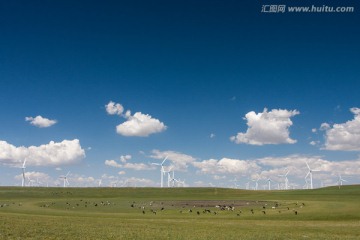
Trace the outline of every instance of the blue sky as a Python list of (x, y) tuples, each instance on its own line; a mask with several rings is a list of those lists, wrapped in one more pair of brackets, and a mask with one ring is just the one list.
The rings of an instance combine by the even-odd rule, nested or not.
[(360, 31), (357, 25), (360, 19), (356, 1), (325, 1), (321, 4), (310, 1), (291, 1), (292, 6), (326, 5), (355, 7), (354, 13), (260, 13), (264, 4), (279, 4), (272, 1), (123, 1), (105, 3), (98, 1), (62, 1), (57, 3), (38, 1), (10, 1), (0, 5), (0, 108), (1, 112), (0, 137), (0, 185), (21, 185), (21, 164), (27, 159), (26, 172), (33, 185), (62, 185), (60, 177), (70, 171), (68, 178), (71, 186), (96, 186), (101, 178), (103, 186), (160, 186), (159, 168), (151, 164), (168, 156), (167, 167), (173, 166), (177, 178), (185, 181), (185, 186), (196, 186), (245, 187), (247, 182), (254, 186), (252, 179), (260, 178), (259, 184), (264, 185), (269, 177), (274, 180), (273, 187), (284, 184), (284, 179), (278, 176), (290, 169), (288, 177), (293, 187), (302, 188), (306, 183), (304, 178), (307, 173), (306, 161), (321, 172), (314, 174), (314, 186), (337, 184), (339, 172), (350, 184), (359, 183), (360, 149), (359, 77), (360, 73)]

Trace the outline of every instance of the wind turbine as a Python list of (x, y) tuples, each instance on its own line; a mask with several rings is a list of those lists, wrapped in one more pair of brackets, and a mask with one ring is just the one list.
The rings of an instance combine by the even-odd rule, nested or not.
[(185, 187), (185, 178), (182, 182), (179, 178), (178, 180), (176, 179), (174, 180), (178, 183), (178, 187), (180, 183), (182, 187)]
[(318, 172), (321, 170), (317, 170), (311, 169), (309, 165), (305, 159), (305, 162), (309, 170), (306, 176), (305, 177), (306, 179), (309, 175), (310, 177), (310, 189), (313, 189), (313, 185), (312, 172)]
[(307, 177), (305, 177), (305, 185), (304, 183), (303, 189), (309, 189), (309, 187)]
[(288, 180), (287, 175), (289, 174), (290, 170), (284, 169), (287, 170), (286, 174), (280, 175), (277, 176), (284, 177), (284, 180), (285, 186), (284, 186), (287, 191), (288, 187)]
[(102, 183), (102, 179), (99, 179), (98, 182), (98, 187), (101, 187)]
[(339, 179), (338, 181), (339, 189), (341, 188), (339, 187), (343, 185), (343, 182), (348, 182), (340, 176), (342, 175), (340, 174), (338, 175)]
[(65, 189), (66, 185), (69, 185), (69, 183), (67, 179), (68, 175), (69, 175), (70, 171), (64, 176), (59, 176), (61, 177), (58, 177), (63, 179), (63, 186)]
[[(174, 170), (172, 167), (168, 172), (168, 187), (175, 187), (175, 182), (176, 182)], [(170, 173), (172, 172), (172, 177)]]
[(268, 190), (271, 190), (271, 185), (272, 179), (271, 181), (270, 177), (267, 179), (268, 183)]
[(151, 163), (154, 165), (160, 166), (161, 182), (161, 188), (163, 188), (163, 176), (165, 173), (164, 166), (164, 162), (167, 160), (168, 156), (166, 156), (162, 162), (161, 164), (157, 163)]
[(25, 157), (25, 159), (21, 168), (22, 168), (22, 187), (26, 186), (25, 185), (25, 179), (26, 181), (25, 174), (25, 168), (27, 167), (25, 167), (27, 159)]
[(255, 182), (255, 189), (253, 190), (258, 190), (258, 182), (260, 179), (260, 177), (259, 177), (255, 180), (256, 179), (251, 180)]
[(31, 187), (32, 187), (35, 182), (34, 180), (29, 177), (28, 178), (28, 186)]

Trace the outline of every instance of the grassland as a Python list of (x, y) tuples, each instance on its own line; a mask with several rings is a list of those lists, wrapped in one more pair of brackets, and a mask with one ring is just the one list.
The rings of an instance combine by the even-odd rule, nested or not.
[(167, 188), (163, 189), (155, 188), (40, 188), (0, 187), (0, 239), (188, 239), (334, 239), (360, 239), (360, 186), (345, 186), (340, 189), (335, 187), (312, 190), (266, 191), (253, 191), (213, 188)]

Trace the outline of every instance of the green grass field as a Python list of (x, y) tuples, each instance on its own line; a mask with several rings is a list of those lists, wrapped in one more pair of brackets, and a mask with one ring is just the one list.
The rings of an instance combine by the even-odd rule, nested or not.
[(254, 191), (214, 188), (58, 188), (0, 187), (0, 239), (258, 239), (360, 239), (360, 186), (344, 186), (340, 189), (335, 187), (311, 190), (265, 191)]

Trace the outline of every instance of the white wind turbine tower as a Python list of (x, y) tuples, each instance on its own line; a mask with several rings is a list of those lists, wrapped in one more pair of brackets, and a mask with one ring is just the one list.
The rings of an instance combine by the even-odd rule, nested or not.
[(65, 186), (70, 184), (69, 183), (67, 179), (68, 175), (69, 175), (70, 171), (64, 176), (60, 176), (59, 178), (63, 179), (63, 187), (67, 187)]
[(267, 179), (268, 183), (268, 190), (271, 190), (271, 182), (273, 182), (270, 178), (270, 177)]
[(284, 177), (284, 180), (285, 186), (284, 186), (287, 191), (288, 187), (288, 180), (287, 175), (289, 174), (290, 170), (284, 169), (287, 170), (286, 174), (281, 175), (277, 175), (280, 177)]
[(342, 175), (340, 174), (337, 176), (339, 177), (338, 182), (339, 189), (343, 184), (343, 182), (348, 182), (340, 176)]
[(306, 179), (309, 175), (310, 177), (310, 189), (313, 189), (313, 185), (312, 172), (318, 172), (321, 170), (317, 170), (311, 169), (306, 160), (305, 162), (309, 170), (306, 176), (305, 177)]
[(163, 177), (165, 173), (164, 166), (164, 162), (167, 160), (168, 156), (166, 156), (162, 162), (161, 164), (157, 163), (151, 163), (154, 165), (160, 166), (161, 182), (161, 188), (163, 188)]
[[(175, 182), (176, 182), (174, 170), (172, 167), (168, 172), (168, 187), (175, 187)], [(172, 172), (172, 177), (170, 173)]]
[(307, 177), (305, 177), (305, 185), (304, 183), (303, 189), (309, 189), (309, 187)]
[(255, 180), (256, 179), (251, 180), (255, 182), (255, 189), (253, 190), (258, 190), (258, 182), (260, 179), (260, 177), (259, 177)]
[(22, 187), (26, 186), (25, 185), (26, 178), (25, 177), (25, 173), (26, 165), (25, 167), (27, 159), (25, 157), (25, 159), (21, 168), (22, 168)]
[(36, 180), (34, 180), (29, 177), (28, 178), (28, 186), (31, 187), (34, 185), (35, 181)]
[(102, 183), (102, 179), (99, 179), (98, 182), (98, 187), (101, 187)]
[(182, 187), (185, 187), (185, 178), (182, 182), (179, 178), (178, 181), (176, 178), (175, 180), (178, 184), (179, 187), (179, 183)]

